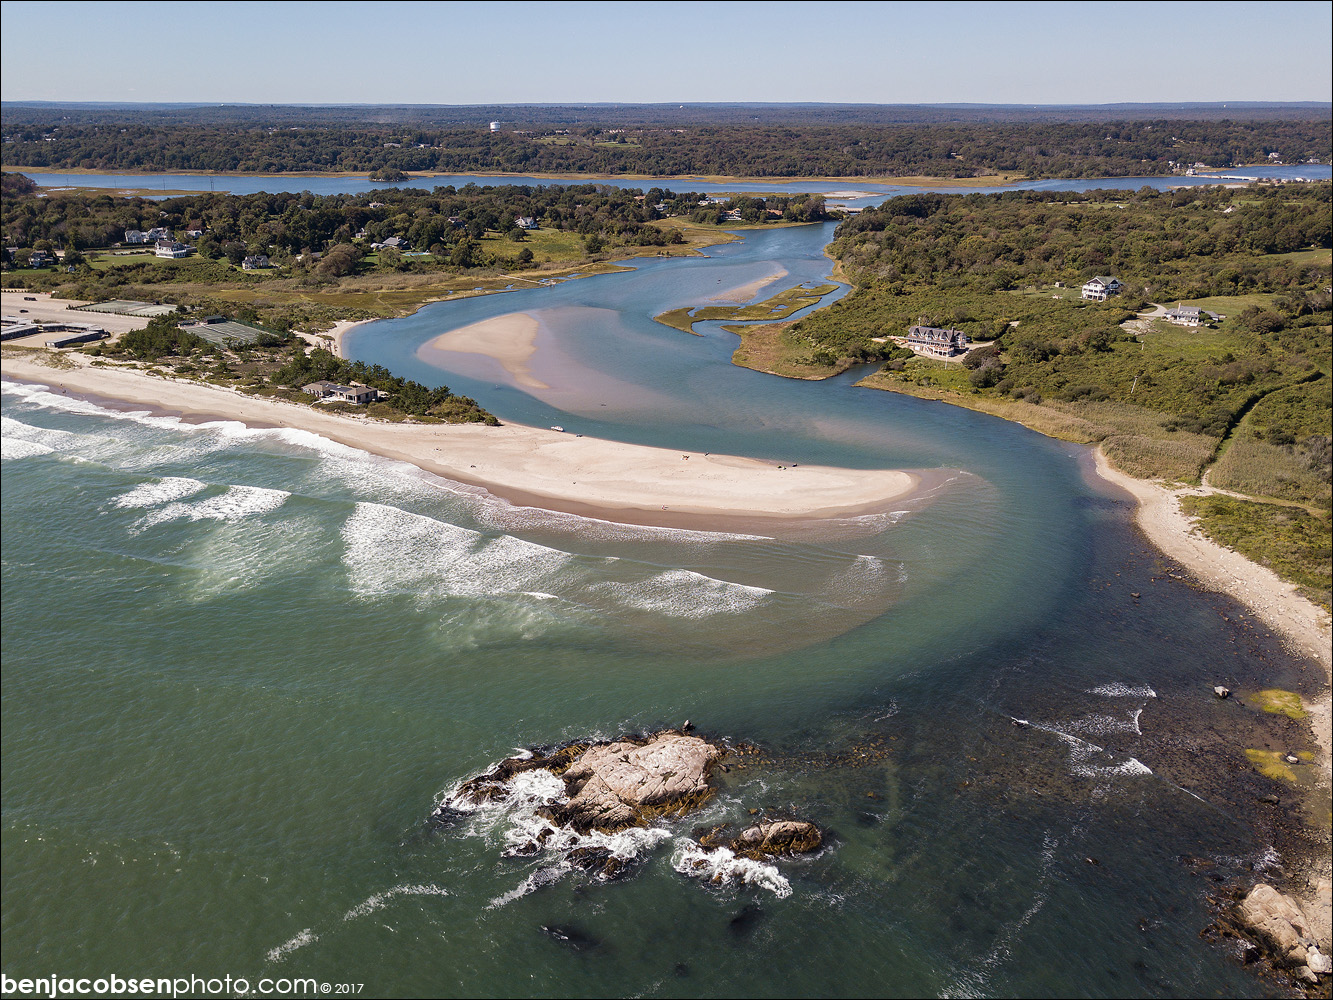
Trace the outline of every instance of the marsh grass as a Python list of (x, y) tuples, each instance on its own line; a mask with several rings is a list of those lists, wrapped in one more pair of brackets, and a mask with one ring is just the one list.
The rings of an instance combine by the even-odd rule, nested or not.
[(824, 284), (811, 288), (797, 286), (785, 290), (757, 303), (737, 305), (690, 307), (674, 309), (654, 317), (655, 321), (689, 333), (694, 333), (693, 325), (698, 322), (721, 321), (770, 321), (785, 320), (801, 309), (815, 305), (826, 295), (840, 287), (835, 284)]
[(1333, 536), (1328, 519), (1317, 517), (1298, 507), (1282, 506), (1218, 495), (1181, 497), (1181, 508), (1188, 516), (1195, 517), (1206, 535), (1295, 583), (1306, 596), (1326, 609), (1330, 608), (1333, 579)]

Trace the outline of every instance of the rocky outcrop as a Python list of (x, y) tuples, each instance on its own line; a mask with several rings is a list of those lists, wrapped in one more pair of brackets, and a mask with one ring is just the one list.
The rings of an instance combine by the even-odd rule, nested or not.
[(711, 794), (708, 779), (711, 766), (724, 752), (700, 738), (673, 732), (657, 733), (643, 744), (625, 740), (590, 748), (563, 773), (569, 801), (546, 808), (546, 815), (554, 822), (583, 831), (591, 830), (612, 831), (644, 822), (655, 816), (684, 813), (696, 807)]
[[(1329, 960), (1330, 945), (1326, 920), (1320, 920), (1316, 913), (1314, 921), (1300, 903), (1267, 884), (1259, 884), (1236, 906), (1235, 917), (1238, 928), (1255, 939), (1278, 966), (1291, 969), (1301, 978), (1312, 981), (1317, 973), (1328, 974), (1333, 968)], [(1322, 924), (1323, 940), (1318, 940), (1316, 924)]]
[(757, 859), (766, 856), (806, 853), (816, 850), (823, 842), (821, 831), (812, 823), (802, 821), (780, 820), (756, 824), (746, 829), (730, 841), (729, 846), (736, 855)]
[(667, 730), (643, 739), (626, 737), (610, 743), (569, 745), (555, 750), (506, 759), (490, 771), (464, 783), (457, 794), (467, 801), (479, 802), (509, 795), (508, 783), (519, 773), (543, 768), (564, 779), (566, 801), (542, 807), (540, 812), (554, 824), (585, 832), (593, 830), (610, 832), (645, 823), (657, 816), (682, 814), (695, 808), (712, 794), (708, 779), (713, 765), (725, 751), (701, 738)]

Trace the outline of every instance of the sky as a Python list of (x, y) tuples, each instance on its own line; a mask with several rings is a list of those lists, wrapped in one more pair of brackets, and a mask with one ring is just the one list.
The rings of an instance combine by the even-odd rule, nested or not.
[(1073, 104), (1205, 101), (1328, 101), (1333, 99), (1333, 3), (1256, 3), (789, 3), (547, 2), (543, 3), (127, 2), (5, 2), (0, 2), (0, 98), (11, 100), (337, 104), (424, 104), (742, 102)]

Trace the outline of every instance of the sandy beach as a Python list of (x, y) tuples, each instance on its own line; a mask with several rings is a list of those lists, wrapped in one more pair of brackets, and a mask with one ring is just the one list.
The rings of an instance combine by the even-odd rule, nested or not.
[(857, 470), (805, 465), (793, 467), (736, 456), (693, 454), (590, 438), (519, 425), (501, 426), (391, 423), (326, 413), (310, 406), (247, 396), (233, 390), (158, 376), (129, 368), (89, 367), (81, 355), (65, 355), (75, 368), (52, 368), (32, 359), (8, 355), (0, 363), (4, 376), (78, 394), (106, 397), (189, 417), (222, 417), (251, 425), (300, 428), (364, 451), (407, 462), (451, 480), (477, 486), (517, 503), (635, 523), (734, 530), (738, 525), (854, 516), (883, 510), (917, 489), (921, 476), (900, 470)]
[(328, 349), (337, 357), (346, 357), (343, 348), (343, 337), (353, 329), (373, 320), (339, 320), (329, 330), (311, 333), (300, 331), (292, 331), (312, 346)]
[(418, 357), (430, 362), (436, 352), (479, 354), (497, 360), (518, 384), (528, 388), (545, 389), (550, 388), (532, 375), (528, 363), (535, 350), (535, 342), (539, 327), (537, 319), (527, 313), (517, 312), (495, 317), (449, 331), (434, 338), (418, 349)]

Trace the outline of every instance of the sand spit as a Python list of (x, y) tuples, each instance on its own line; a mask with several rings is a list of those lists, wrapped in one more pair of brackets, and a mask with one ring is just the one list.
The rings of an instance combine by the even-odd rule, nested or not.
[(453, 481), (476, 485), (513, 502), (624, 522), (707, 529), (720, 524), (733, 531), (736, 525), (850, 517), (881, 511), (918, 489), (922, 476), (897, 469), (858, 470), (806, 465), (794, 466), (736, 456), (697, 454), (604, 440), (519, 425), (488, 427), (481, 425), (395, 423), (330, 413), (310, 406), (244, 395), (235, 390), (150, 374), (140, 369), (90, 366), (82, 355), (66, 354), (74, 368), (58, 369), (40, 363), (40, 357), (4, 357), (0, 370), (8, 378), (50, 386), (54, 391), (105, 397), (188, 417), (218, 417), (260, 426), (300, 428), (364, 451), (409, 463)]

